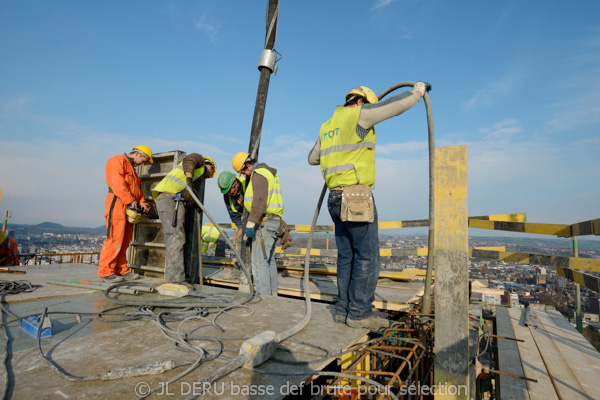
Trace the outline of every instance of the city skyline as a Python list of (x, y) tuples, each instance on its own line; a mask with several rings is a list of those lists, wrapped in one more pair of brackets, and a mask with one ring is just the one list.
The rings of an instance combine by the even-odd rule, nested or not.
[[(530, 222), (570, 224), (597, 218), (598, 172), (600, 81), (600, 4), (589, 0), (568, 4), (557, 0), (501, 3), (381, 0), (370, 2), (281, 2), (276, 50), (281, 54), (277, 73), (271, 77), (259, 158), (279, 170), (285, 207), (284, 218), (291, 224), (309, 224), (323, 183), (319, 169), (307, 165), (306, 159), (321, 126), (352, 87), (365, 84), (378, 93), (399, 82), (425, 80), (432, 84), (431, 96), (437, 146), (468, 145), (469, 215), (526, 213)], [(156, 152), (179, 150), (214, 156), (220, 171), (229, 170), (232, 155), (247, 150), (259, 76), (257, 66), (265, 35), (265, 2), (225, 1), (182, 1), (76, 2), (34, 0), (26, 2), (7, 2), (0, 5), (0, 47), (2, 51), (0, 103), (0, 166), (2, 195), (0, 213), (11, 210), (9, 223), (32, 224), (53, 220), (69, 226), (96, 227), (104, 225), (103, 208), (106, 189), (103, 166), (110, 156), (128, 152), (134, 146), (145, 143)], [(422, 101), (406, 113), (377, 127), (377, 179), (374, 191), (381, 221), (424, 219), (428, 216), (427, 125)], [(218, 222), (229, 221), (215, 178), (207, 183), (205, 206)], [(323, 205), (318, 224), (332, 223)]]

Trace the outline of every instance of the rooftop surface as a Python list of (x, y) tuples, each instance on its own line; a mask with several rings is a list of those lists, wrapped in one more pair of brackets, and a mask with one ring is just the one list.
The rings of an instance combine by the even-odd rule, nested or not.
[[(36, 339), (22, 329), (18, 322), (8, 323), (8, 398), (18, 399), (43, 398), (86, 399), (119, 398), (137, 398), (150, 388), (160, 388), (150, 398), (160, 398), (159, 393), (176, 396), (200, 394), (194, 384), (236, 356), (243, 340), (267, 330), (281, 332), (297, 324), (305, 316), (305, 305), (302, 299), (264, 296), (256, 298), (246, 305), (218, 314), (216, 308), (203, 318), (187, 321), (166, 323), (172, 330), (205, 336), (207, 340), (193, 341), (193, 345), (202, 345), (212, 355), (216, 353), (217, 343), (212, 338), (217, 338), (223, 346), (223, 352), (217, 360), (203, 362), (187, 375), (168, 385), (164, 383), (180, 374), (199, 358), (198, 354), (182, 351), (163, 335), (156, 322), (150, 318), (113, 322), (97, 319), (94, 314), (116, 306), (104, 297), (104, 292), (85, 288), (56, 285), (48, 282), (65, 279), (98, 282), (96, 266), (84, 264), (61, 264), (57, 265), (23, 266), (18, 269), (27, 271), (26, 275), (0, 273), (0, 281), (23, 279), (40, 286), (32, 292), (6, 296), (6, 310), (19, 317), (41, 313), (46, 307), (52, 321), (53, 336), (40, 340), (42, 352), (68, 374), (72, 376), (71, 380), (61, 377), (42, 358), (37, 348)], [(309, 368), (318, 370), (330, 363), (334, 357), (324, 357), (326, 351), (335, 354), (364, 338), (368, 331), (333, 323), (331, 304), (312, 302), (312, 316), (308, 325), (296, 335), (280, 344), (272, 359), (261, 365), (262, 372), (241, 368), (219, 380), (203, 398), (250, 398), (273, 399), (282, 398), (294, 391), (303, 390), (301, 385), (310, 375), (284, 375), (288, 373), (306, 370), (307, 366), (288, 363), (297, 360), (320, 360), (311, 364)], [(85, 380), (90, 376), (110, 370), (147, 364), (159, 360), (171, 360), (189, 363), (163, 373), (112, 380)], [(248, 295), (232, 289), (203, 286), (201, 290), (208, 296), (216, 294), (241, 299)], [(142, 293), (137, 295), (118, 294), (118, 299), (166, 299), (157, 293)], [(161, 280), (154, 278), (144, 278), (134, 283), (161, 284)], [(111, 312), (134, 311), (133, 306)], [(4, 315), (4, 322), (12, 318), (8, 315)], [(263, 371), (270, 371), (282, 375), (273, 375)]]

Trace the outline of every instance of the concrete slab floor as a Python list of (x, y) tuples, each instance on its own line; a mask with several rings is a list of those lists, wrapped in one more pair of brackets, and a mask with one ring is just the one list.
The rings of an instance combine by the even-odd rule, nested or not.
[[(93, 281), (97, 267), (83, 264), (63, 264), (47, 266), (23, 267), (28, 273), (17, 277), (43, 286), (35, 291), (7, 297), (5, 307), (12, 313), (23, 316), (42, 312), (45, 307), (50, 312), (62, 311), (82, 313), (80, 323), (73, 314), (51, 314), (54, 336), (40, 340), (43, 352), (65, 372), (76, 377), (74, 382), (58, 375), (38, 354), (36, 339), (21, 329), (17, 322), (8, 324), (8, 373), (1, 380), (8, 378), (8, 399), (106, 399), (137, 398), (151, 388), (159, 388), (146, 398), (152, 399), (169, 398), (183, 398), (200, 393), (200, 380), (223, 365), (238, 354), (240, 345), (245, 339), (267, 330), (279, 333), (292, 327), (304, 318), (305, 306), (303, 300), (266, 296), (218, 315), (215, 326), (211, 322), (219, 311), (213, 308), (207, 317), (182, 323), (178, 321), (166, 323), (173, 331), (180, 330), (194, 336), (218, 339), (224, 348), (219, 359), (205, 362), (185, 376), (171, 383), (166, 383), (182, 373), (189, 365), (179, 367), (163, 373), (112, 380), (81, 380), (104, 371), (140, 365), (162, 360), (173, 360), (191, 363), (199, 359), (199, 354), (179, 350), (159, 329), (157, 323), (149, 319), (112, 322), (100, 320), (86, 313), (96, 313), (116, 305), (104, 298), (103, 292), (85, 289), (48, 285), (45, 281), (70, 278)], [(303, 361), (319, 359), (325, 354), (321, 349), (336, 353), (350, 346), (366, 334), (366, 330), (352, 328), (332, 322), (333, 307), (328, 304), (312, 302), (312, 319), (307, 327), (292, 338), (282, 343), (270, 360), (260, 366), (262, 370), (284, 373), (307, 370), (307, 366), (284, 363), (276, 360)], [(309, 394), (318, 389), (300, 386), (311, 375), (271, 375), (250, 369), (239, 369), (217, 381), (202, 398), (237, 399), (279, 399), (293, 393)], [(242, 299), (247, 295), (237, 291), (204, 286), (202, 290), (208, 295), (217, 293)], [(217, 342), (212, 340), (189, 340), (195, 346), (203, 346), (210, 355), (217, 355)], [(118, 295), (120, 299), (165, 299), (157, 294), (143, 294), (138, 296)], [(327, 358), (310, 365), (310, 369), (319, 370), (332, 360)], [(15, 274), (0, 274), (0, 280), (14, 280)], [(160, 283), (158, 279), (144, 279), (145, 282)], [(135, 310), (128, 306), (127, 311)]]

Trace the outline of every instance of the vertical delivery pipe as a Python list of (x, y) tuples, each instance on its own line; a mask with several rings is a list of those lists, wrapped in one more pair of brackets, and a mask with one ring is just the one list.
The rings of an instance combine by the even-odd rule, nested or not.
[[(580, 284), (575, 283), (576, 289), (576, 327), (579, 332), (583, 332), (582, 320), (581, 297), (581, 291)], [(572, 238), (573, 248), (573, 254), (575, 258), (578, 258), (578, 244), (577, 239), (574, 235)]]
[[(258, 67), (260, 74), (259, 82), (255, 105), (248, 152), (255, 161), (258, 156), (263, 121), (271, 73), (276, 72), (276, 53), (274, 50), (276, 40), (278, 20), (279, 4), (279, 0), (269, 0), (268, 4), (266, 22), (266, 32), (264, 49), (262, 50)], [(242, 239), (241, 256), (244, 263), (249, 266), (251, 265), (251, 250), (250, 243)], [(251, 282), (246, 282), (246, 277), (240, 274), (240, 290), (248, 291), (247, 285), (251, 284)], [(244, 227), (247, 220), (248, 212), (244, 210), (243, 221)]]

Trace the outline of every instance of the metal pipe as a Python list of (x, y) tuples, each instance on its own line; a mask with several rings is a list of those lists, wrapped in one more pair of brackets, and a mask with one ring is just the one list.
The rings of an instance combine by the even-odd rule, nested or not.
[[(583, 331), (581, 303), (581, 287), (579, 283), (575, 283), (576, 291), (576, 326), (578, 331), (581, 332)], [(572, 237), (573, 247), (573, 254), (575, 258), (578, 258), (578, 245), (576, 237)]]
[[(250, 137), (248, 152), (254, 160), (257, 160), (259, 152), (261, 133), (271, 73), (273, 72), (269, 66), (259, 64), (260, 76), (255, 105)], [(263, 49), (273, 51), (275, 45), (277, 33), (279, 2), (278, 0), (269, 0), (267, 11), (266, 28), (265, 45)], [(241, 242), (241, 260), (248, 266), (252, 266), (251, 257), (251, 249), (249, 241), (244, 241), (242, 235)], [(239, 289), (245, 291), (247, 285), (252, 285), (252, 281), (246, 283), (244, 275), (240, 275), (240, 282)], [(242, 222), (243, 226), (247, 224), (248, 212), (244, 207)]]

